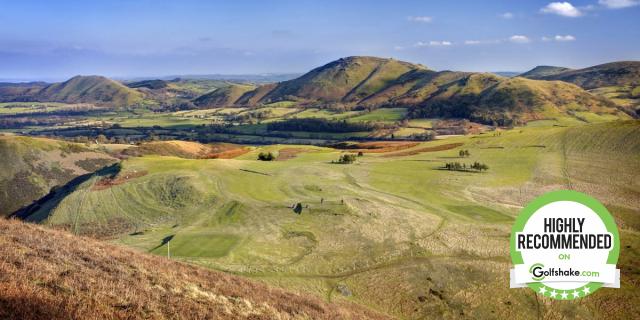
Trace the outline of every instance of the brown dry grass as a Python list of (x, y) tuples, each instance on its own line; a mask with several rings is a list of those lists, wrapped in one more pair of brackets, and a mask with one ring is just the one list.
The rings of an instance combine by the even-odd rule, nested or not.
[(86, 238), (77, 237), (64, 232), (51, 230), (13, 220), (0, 220), (0, 319), (252, 319), (385, 319), (386, 317), (352, 304), (330, 304), (311, 296), (291, 293), (236, 276), (205, 269)]
[(405, 156), (416, 155), (421, 153), (430, 152), (443, 151), (453, 149), (463, 145), (463, 143), (449, 143), (451, 144), (446, 144), (435, 146), (416, 149), (384, 155), (383, 157), (388, 157)]
[(147, 175), (149, 173), (146, 171), (134, 171), (132, 172), (128, 172), (120, 173), (115, 177), (112, 178), (108, 177), (103, 178), (95, 183), (91, 190), (102, 190), (110, 188), (112, 186), (122, 184), (130, 180)]
[(352, 152), (375, 153), (384, 153), (397, 151), (411, 148), (416, 146), (420, 143), (416, 142), (397, 141), (375, 141), (371, 142), (364, 142), (346, 145), (341, 145), (335, 146), (336, 149), (347, 150)]
[(307, 149), (301, 148), (283, 148), (278, 151), (278, 156), (276, 157), (276, 161), (284, 161), (289, 160), (294, 158), (298, 155), (296, 154), (302, 153), (308, 151)]
[(240, 145), (226, 143), (204, 144), (196, 142), (182, 141), (175, 140), (171, 141), (161, 141), (144, 143), (137, 146), (122, 151), (122, 155), (131, 156), (153, 155), (172, 156), (190, 159), (231, 159), (237, 157), (250, 151), (250, 149)]
[(244, 147), (240, 147), (236, 146), (235, 148), (226, 150), (224, 151), (215, 152), (207, 154), (204, 158), (209, 159), (232, 159), (249, 152), (251, 149)]

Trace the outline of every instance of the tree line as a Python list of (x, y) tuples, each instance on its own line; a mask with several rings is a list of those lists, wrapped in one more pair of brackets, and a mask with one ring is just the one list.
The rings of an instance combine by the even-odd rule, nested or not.
[(293, 131), (316, 132), (343, 133), (370, 131), (374, 130), (376, 128), (374, 124), (363, 122), (347, 122), (346, 120), (338, 121), (330, 121), (325, 119), (315, 118), (302, 118), (300, 119), (289, 119), (289, 120), (273, 122), (268, 124), (267, 129), (270, 131)]
[(466, 163), (454, 162), (450, 162), (446, 163), (444, 167), (446, 170), (455, 171), (470, 171), (474, 170), (478, 172), (487, 171), (489, 168), (489, 166), (483, 163), (477, 162), (477, 161), (472, 164), (468, 166), (467, 165)]

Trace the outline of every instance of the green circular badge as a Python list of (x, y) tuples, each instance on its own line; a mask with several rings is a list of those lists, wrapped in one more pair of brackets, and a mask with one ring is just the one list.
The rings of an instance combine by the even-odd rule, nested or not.
[(579, 192), (564, 190), (547, 193), (533, 200), (523, 209), (513, 225), (510, 244), (511, 257), (514, 267), (511, 271), (511, 288), (527, 287), (544, 296), (561, 300), (569, 300), (583, 297), (594, 292), (602, 287), (619, 287), (619, 271), (616, 267), (620, 249), (618, 230), (613, 218), (605, 207), (598, 200)]

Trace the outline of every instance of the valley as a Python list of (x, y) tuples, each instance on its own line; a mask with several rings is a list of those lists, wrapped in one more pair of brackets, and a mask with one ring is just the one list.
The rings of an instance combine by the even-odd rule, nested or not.
[[(353, 301), (400, 318), (418, 319), (428, 316), (455, 318), (463, 314), (472, 317), (549, 317), (588, 314), (601, 316), (631, 309), (638, 291), (632, 286), (586, 298), (584, 305), (566, 310), (562, 301), (539, 306), (532, 292), (508, 290), (508, 238), (512, 221), (524, 204), (545, 191), (563, 188), (587, 192), (604, 201), (619, 222), (623, 245), (635, 248), (638, 244), (640, 186), (637, 177), (640, 160), (640, 126), (636, 120), (567, 127), (527, 127), (422, 143), (385, 152), (363, 149), (363, 155), (350, 165), (331, 164), (343, 151), (324, 147), (275, 145), (255, 147), (232, 159), (188, 159), (184, 155), (162, 156), (151, 154), (125, 159), (116, 172), (97, 173), (69, 192), (24, 214), (24, 219), (86, 235), (97, 236), (142, 251), (167, 256), (169, 238), (171, 258), (256, 279), (291, 290), (309, 292), (331, 301)], [(453, 172), (439, 169), (453, 159), (465, 163), (481, 161), (490, 165), (487, 172)], [(622, 253), (622, 275), (634, 278), (637, 256), (633, 249)], [(296, 155), (283, 161), (256, 161), (259, 152), (281, 153), (295, 147)], [(619, 305), (612, 309), (598, 309), (598, 300), (614, 294)], [(479, 303), (488, 292), (495, 298), (492, 303)], [(459, 158), (459, 149), (469, 150), (470, 157)], [(303, 204), (300, 214), (293, 210), (296, 203)], [(105, 179), (121, 181), (105, 185)]]

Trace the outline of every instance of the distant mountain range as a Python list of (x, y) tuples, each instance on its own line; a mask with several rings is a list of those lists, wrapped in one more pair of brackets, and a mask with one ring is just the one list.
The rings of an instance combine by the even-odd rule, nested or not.
[[(518, 119), (526, 121), (544, 117), (548, 115), (579, 111), (610, 113), (620, 109), (633, 116), (637, 105), (634, 95), (640, 85), (640, 61), (614, 62), (577, 70), (560, 67), (540, 66), (514, 77), (504, 77), (497, 74), (447, 71), (434, 71), (423, 65), (383, 58), (355, 56), (336, 60), (293, 79), (260, 84), (256, 79), (270, 79), (270, 75), (256, 76), (251, 84), (245, 76), (242, 83), (229, 79), (200, 87), (189, 94), (178, 94), (169, 99), (157, 93), (167, 91), (168, 84), (173, 84), (174, 91), (180, 93), (185, 87), (184, 81), (178, 89), (176, 85), (181, 79), (166, 80), (160, 79), (122, 83), (98, 76), (77, 76), (65, 82), (52, 84), (36, 83), (0, 84), (0, 101), (50, 101), (72, 103), (92, 103), (116, 106), (129, 106), (138, 104), (145, 100), (157, 100), (163, 97), (164, 104), (185, 100), (199, 108), (235, 107), (257, 107), (280, 101), (291, 101), (301, 106), (329, 108), (336, 110), (367, 109), (390, 107), (408, 107), (410, 117), (460, 117), (482, 122), (491, 122)], [(586, 91), (599, 88), (624, 86), (623, 92), (631, 102), (621, 105), (606, 96)], [(213, 75), (197, 77), (218, 77)]]
[[(525, 121), (545, 117), (550, 114), (561, 114), (574, 111), (615, 112), (617, 105), (608, 99), (583, 90), (598, 85), (605, 86), (623, 84), (636, 85), (640, 78), (636, 72), (640, 62), (625, 62), (613, 63), (580, 70), (551, 67), (539, 67), (518, 77), (509, 78), (490, 73), (479, 73), (444, 71), (434, 71), (422, 65), (374, 57), (346, 57), (314, 69), (298, 78), (276, 84), (259, 86), (252, 90), (246, 86), (233, 85), (223, 91), (215, 91), (196, 99), (193, 103), (202, 108), (241, 106), (253, 107), (280, 101), (292, 101), (304, 105), (349, 109), (356, 108), (409, 107), (411, 117), (461, 117), (483, 122), (503, 121), (516, 118)], [(541, 77), (545, 80), (536, 80), (528, 77)], [(626, 112), (633, 114), (631, 109)]]
[[(248, 83), (253, 83), (260, 84), (278, 82), (290, 80), (299, 77), (301, 73), (265, 73), (263, 74), (213, 74), (191, 75), (172, 75), (157, 77), (154, 79), (163, 80), (167, 80), (167, 81), (176, 79), (193, 80), (215, 80)], [(151, 77), (136, 77), (132, 78), (121, 79), (125, 82), (134, 82), (138, 81), (149, 80)]]

